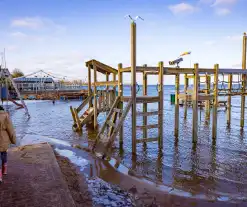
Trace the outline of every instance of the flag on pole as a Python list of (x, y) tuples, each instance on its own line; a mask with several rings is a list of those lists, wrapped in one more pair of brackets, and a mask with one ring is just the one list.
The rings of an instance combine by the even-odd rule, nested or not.
[(191, 54), (190, 50), (189, 52), (185, 52), (180, 55), (181, 56), (190, 55)]

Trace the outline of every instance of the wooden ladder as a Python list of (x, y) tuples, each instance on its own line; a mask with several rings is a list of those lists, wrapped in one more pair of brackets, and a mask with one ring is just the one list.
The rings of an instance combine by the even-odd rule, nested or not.
[(93, 96), (91, 95), (87, 97), (78, 108), (74, 108), (71, 106), (70, 105), (70, 109), (74, 123), (72, 127), (73, 130), (77, 132), (78, 131), (82, 132), (82, 126), (88, 122), (89, 122), (91, 117), (92, 117), (93, 113), (93, 107), (89, 107), (80, 117), (79, 114), (83, 108), (87, 105), (92, 98)]
[[(121, 99), (119, 95), (115, 100), (107, 116), (105, 121), (98, 134), (94, 143), (92, 150), (93, 151), (95, 152), (104, 159), (107, 155), (110, 155), (111, 151), (112, 145), (117, 135), (123, 124), (124, 120), (126, 117), (131, 107), (132, 103), (132, 99), (130, 99), (124, 109), (120, 109), (120, 105)], [(107, 134), (106, 128), (107, 130), (107, 128), (108, 125), (110, 128)]]
[[(157, 124), (153, 124), (140, 126), (136, 126), (136, 129), (139, 130), (144, 130), (142, 131), (146, 130), (146, 133), (144, 134), (147, 134), (147, 130), (150, 129), (158, 128), (159, 130), (159, 123)], [(159, 137), (150, 138), (146, 137), (141, 138), (143, 139), (137, 139), (136, 141), (137, 145), (139, 143), (143, 143), (150, 142), (159, 141)], [(139, 116), (145, 117), (158, 115), (159, 117), (159, 111), (152, 111), (148, 112), (137, 112), (136, 115)]]

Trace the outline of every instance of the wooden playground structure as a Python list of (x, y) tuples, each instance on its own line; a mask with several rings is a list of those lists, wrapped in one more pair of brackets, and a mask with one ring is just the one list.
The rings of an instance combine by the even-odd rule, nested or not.
[[(215, 64), (213, 68), (200, 68), (198, 63), (192, 68), (167, 67), (160, 61), (157, 66), (136, 66), (136, 23), (132, 20), (131, 27), (131, 67), (124, 67), (120, 63), (117, 70), (98, 61), (91, 60), (85, 63), (88, 68), (88, 96), (77, 109), (70, 107), (74, 123), (73, 128), (75, 131), (82, 132), (83, 125), (92, 123), (95, 129), (98, 125), (97, 118), (98, 114), (107, 110), (108, 113), (104, 122), (99, 131), (92, 149), (94, 151), (103, 158), (107, 157), (111, 155), (112, 146), (118, 134), (120, 146), (123, 144), (123, 124), (125, 119), (131, 108), (132, 126), (132, 153), (136, 154), (136, 147), (138, 143), (158, 142), (158, 147), (161, 151), (163, 147), (163, 93), (163, 75), (171, 75), (175, 76), (175, 124), (174, 135), (177, 137), (179, 133), (179, 101), (183, 100), (185, 119), (187, 115), (188, 102), (192, 102), (193, 111), (192, 142), (196, 144), (198, 136), (198, 103), (201, 102), (205, 106), (206, 118), (210, 120), (210, 108), (213, 107), (212, 130), (212, 138), (216, 140), (217, 130), (217, 108), (225, 101), (220, 102), (218, 98), (221, 96), (227, 96), (227, 101), (226, 105), (227, 111), (227, 125), (231, 124), (231, 96), (241, 96), (241, 109), (240, 126), (242, 130), (244, 126), (245, 106), (245, 95), (247, 95), (246, 86), (246, 76), (247, 72), (246, 67), (246, 33), (244, 33), (243, 38), (242, 69), (227, 69), (219, 68), (219, 64)], [(149, 96), (147, 90), (148, 86), (147, 79), (149, 75), (158, 75), (158, 96)], [(123, 96), (123, 73), (131, 73), (131, 96)], [(136, 73), (143, 73), (143, 95), (137, 97), (136, 88)], [(148, 130), (154, 128), (158, 129), (158, 137), (148, 137)], [(106, 74), (106, 82), (97, 82), (97, 72)], [(180, 81), (180, 75), (184, 75), (185, 81), (183, 94), (179, 91)], [(158, 124), (149, 124), (147, 116), (158, 116)], [(148, 111), (148, 103), (159, 103), (156, 111)], [(143, 124), (141, 127), (136, 125), (137, 116), (142, 116)], [(136, 137), (136, 130), (142, 130), (143, 138), (138, 140)], [(189, 91), (188, 86), (189, 79), (193, 79), (193, 89)], [(142, 104), (143, 111), (137, 111), (137, 104)], [(94, 81), (92, 84), (91, 75), (91, 68), (94, 72)], [(97, 86), (105, 86), (105, 90), (97, 90)], [(109, 81), (109, 75), (113, 74), (113, 81)], [(233, 80), (233, 75), (238, 76), (238, 81)], [(116, 87), (118, 87), (118, 93), (116, 96)], [(109, 90), (109, 86), (114, 88)], [(201, 87), (203, 82), (204, 88)], [(85, 111), (86, 104), (88, 107)], [(205, 81), (200, 81), (205, 78)]]

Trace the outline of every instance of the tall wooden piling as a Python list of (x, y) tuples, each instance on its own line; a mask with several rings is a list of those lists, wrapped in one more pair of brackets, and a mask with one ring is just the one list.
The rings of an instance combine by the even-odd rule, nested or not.
[(131, 96), (133, 100), (132, 103), (132, 153), (136, 153), (136, 23), (133, 21), (132, 20), (131, 27), (131, 78)]
[[(147, 75), (144, 71), (143, 76), (143, 96), (146, 96), (147, 94)], [(147, 127), (143, 128), (143, 138), (147, 138), (148, 137), (147, 134), (147, 128), (145, 128)], [(147, 111), (147, 103), (143, 103), (143, 113), (146, 113)], [(147, 124), (147, 116), (143, 116), (143, 125), (146, 126)], [(143, 142), (144, 145), (146, 145), (146, 142)], [(144, 66), (145, 67), (147, 67), (146, 63)]]
[(179, 127), (179, 93), (180, 79), (180, 75), (178, 74), (176, 74), (175, 79), (175, 122), (174, 127), (175, 125), (174, 136), (177, 137), (178, 137)]
[(228, 94), (227, 109), (227, 125), (230, 126), (231, 120), (231, 99), (232, 83), (232, 74), (229, 74), (228, 77)]
[[(246, 42), (247, 36), (246, 38), (246, 33), (244, 33), (243, 38), (243, 43), (242, 60), (242, 69), (245, 70), (246, 70)], [(245, 96), (246, 95), (242, 94), (241, 99), (241, 116), (240, 125), (242, 129), (244, 126), (245, 109)], [(246, 74), (243, 74), (242, 77), (242, 93), (245, 93), (246, 83)]]
[(213, 114), (212, 131), (212, 137), (214, 140), (217, 136), (217, 115), (218, 99), (218, 77), (219, 65), (217, 64), (215, 64), (214, 69), (215, 70), (214, 77), (214, 97), (213, 110)]
[(158, 105), (159, 111), (158, 120), (159, 118), (159, 138), (158, 142), (159, 146), (159, 150), (163, 149), (163, 98), (164, 100), (163, 95), (163, 79), (164, 71), (163, 62), (159, 62), (159, 74), (158, 81), (159, 85), (158, 89), (159, 101)]
[[(91, 96), (92, 92), (91, 87), (91, 69), (89, 64), (88, 67), (88, 96)], [(89, 102), (89, 107), (92, 107), (92, 98)]]
[[(210, 75), (206, 75), (206, 94), (208, 95), (210, 94), (211, 84), (211, 77)], [(210, 108), (211, 102), (212, 101), (208, 100), (206, 102), (206, 119), (210, 119)]]
[(96, 84), (97, 80), (97, 69), (95, 65), (93, 63), (94, 77), (94, 129), (98, 128), (97, 127), (97, 88)]
[[(118, 96), (122, 97), (123, 95), (123, 83), (122, 72), (119, 71), (122, 69), (122, 64), (120, 64), (122, 63), (118, 64)], [(122, 146), (123, 142), (123, 127), (121, 127), (119, 133), (119, 141), (120, 147)], [(124, 102), (120, 101), (120, 106), (119, 106), (122, 111), (123, 109), (123, 103)], [(122, 114), (119, 114), (119, 118), (121, 115)]]
[(198, 89), (199, 83), (198, 85), (199, 80), (199, 76), (198, 69), (199, 71), (199, 66), (196, 62), (196, 64), (194, 64), (194, 87), (192, 99), (193, 109), (193, 116), (192, 133), (193, 143), (195, 143), (197, 142), (198, 134)]
[(187, 97), (188, 83), (188, 76), (186, 73), (184, 76), (184, 92), (185, 96), (184, 105), (184, 119), (188, 118), (187, 117), (187, 110), (188, 106), (187, 101)]

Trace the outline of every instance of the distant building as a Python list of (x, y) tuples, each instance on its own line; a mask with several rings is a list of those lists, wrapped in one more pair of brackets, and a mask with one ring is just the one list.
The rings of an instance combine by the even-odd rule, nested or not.
[(35, 91), (50, 90), (54, 90), (56, 87), (56, 85), (53, 79), (53, 78), (46, 77), (42, 78), (32, 77), (22, 77), (18, 78), (15, 78), (14, 81), (16, 83), (17, 87), (20, 91)]

